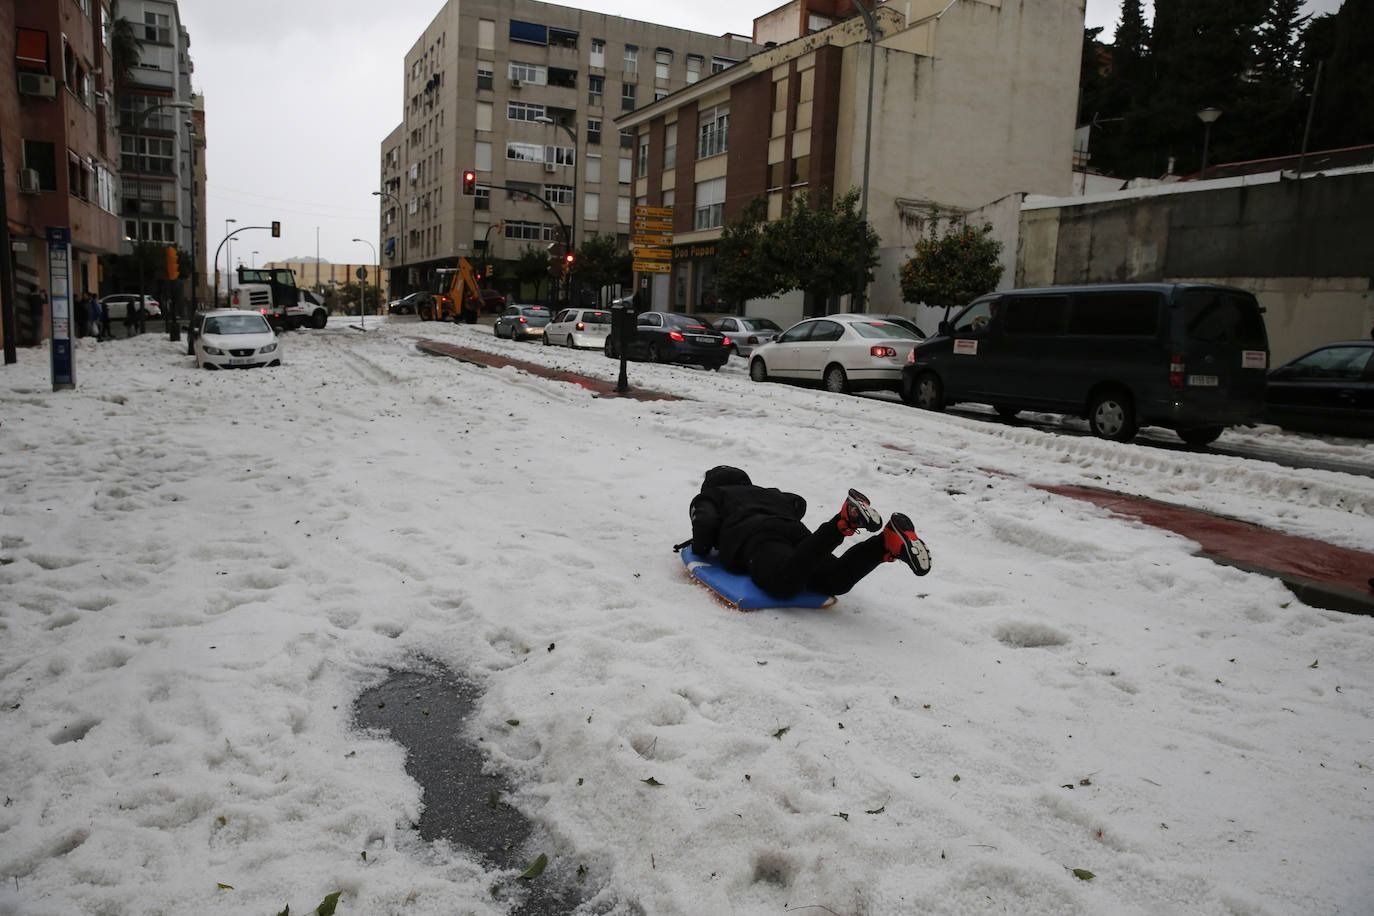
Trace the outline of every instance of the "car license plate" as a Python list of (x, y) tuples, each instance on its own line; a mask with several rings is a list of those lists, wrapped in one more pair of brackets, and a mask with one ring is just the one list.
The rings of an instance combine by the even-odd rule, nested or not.
[(1218, 377), (1213, 375), (1188, 375), (1188, 385), (1196, 387), (1214, 387), (1218, 386)]
[(693, 339), (697, 344), (712, 345), (716, 343), (716, 339), (708, 336), (694, 336)]
[(249, 365), (255, 361), (252, 358), (243, 357), (239, 358), (230, 358), (228, 362), (230, 366)]

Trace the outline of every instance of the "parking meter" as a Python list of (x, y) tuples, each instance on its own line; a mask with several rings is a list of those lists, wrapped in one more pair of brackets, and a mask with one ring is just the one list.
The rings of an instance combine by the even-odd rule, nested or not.
[(615, 350), (620, 359), (619, 374), (616, 389), (617, 393), (628, 391), (627, 372), (627, 350), (636, 333), (636, 324), (637, 318), (632, 299), (620, 299), (613, 302), (610, 309), (612, 316), (612, 338)]

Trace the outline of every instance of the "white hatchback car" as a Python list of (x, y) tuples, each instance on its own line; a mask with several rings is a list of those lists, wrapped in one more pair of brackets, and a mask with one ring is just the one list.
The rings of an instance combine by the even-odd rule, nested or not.
[(193, 350), (198, 368), (220, 369), (225, 368), (247, 368), (257, 366), (276, 366), (281, 364), (281, 343), (266, 318), (260, 312), (234, 309), (217, 309), (202, 314), (194, 337)]
[(864, 314), (836, 314), (803, 320), (778, 336), (774, 341), (757, 347), (750, 357), (750, 376), (754, 381), (789, 380), (820, 384), (827, 390), (838, 393), (877, 389), (899, 390), (902, 370), (908, 355), (919, 341), (915, 333), (904, 327)]
[(602, 349), (611, 330), (612, 313), (608, 310), (591, 308), (566, 308), (559, 312), (544, 329), (544, 344), (549, 345), (563, 345), (569, 348), (587, 348)]

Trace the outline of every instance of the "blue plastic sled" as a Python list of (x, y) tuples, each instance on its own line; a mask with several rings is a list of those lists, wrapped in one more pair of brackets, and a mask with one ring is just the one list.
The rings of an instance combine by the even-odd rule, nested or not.
[(779, 599), (761, 590), (749, 576), (731, 572), (718, 565), (714, 558), (701, 558), (687, 545), (680, 552), (683, 564), (692, 578), (710, 590), (722, 601), (732, 608), (743, 611), (773, 608), (828, 608), (836, 602), (836, 597), (813, 591), (804, 591), (788, 599)]

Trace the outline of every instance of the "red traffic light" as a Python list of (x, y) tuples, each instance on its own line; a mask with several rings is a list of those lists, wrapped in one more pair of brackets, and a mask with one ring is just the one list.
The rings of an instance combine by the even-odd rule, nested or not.
[(474, 170), (464, 170), (462, 178), (462, 194), (470, 196), (475, 195), (475, 187), (476, 175)]
[(565, 262), (570, 265), (575, 261), (575, 255), (570, 252), (564, 255)]

